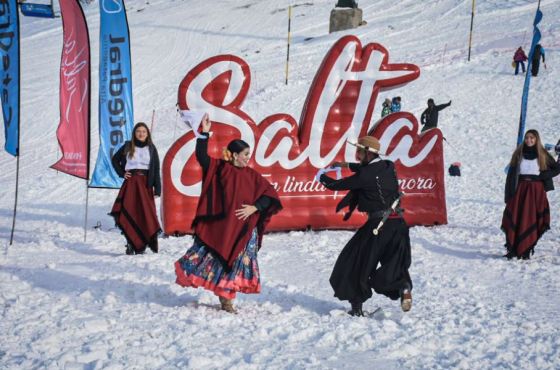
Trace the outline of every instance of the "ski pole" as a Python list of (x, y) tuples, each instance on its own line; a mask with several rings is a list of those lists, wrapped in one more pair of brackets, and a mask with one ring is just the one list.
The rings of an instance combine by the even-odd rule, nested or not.
[(450, 143), (444, 136), (443, 139), (449, 146), (455, 150), (455, 147), (452, 145)]

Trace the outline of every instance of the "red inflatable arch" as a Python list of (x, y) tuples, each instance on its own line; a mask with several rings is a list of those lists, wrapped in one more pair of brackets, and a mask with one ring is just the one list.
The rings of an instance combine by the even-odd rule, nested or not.
[[(407, 112), (394, 113), (372, 125), (372, 115), (379, 91), (405, 84), (419, 77), (420, 69), (413, 64), (390, 64), (387, 50), (379, 44), (362, 45), (357, 37), (345, 36), (334, 45), (324, 59), (311, 85), (299, 122), (287, 114), (272, 114), (258, 124), (241, 108), (251, 83), (250, 68), (242, 59), (231, 55), (221, 55), (205, 60), (189, 72), (179, 86), (178, 102), (180, 108), (208, 112), (212, 121), (212, 136), (209, 143), (209, 155), (219, 157), (223, 148), (234, 138), (242, 138), (252, 147), (251, 166), (269, 179), (281, 196), (284, 210), (272, 219), (269, 230), (355, 228), (363, 223), (365, 217), (357, 213), (347, 222), (342, 222), (342, 214), (335, 214), (335, 206), (344, 194), (328, 191), (314, 179), (318, 170), (337, 160), (354, 161), (355, 148), (347, 143), (369, 133), (379, 138), (384, 152), (396, 163), (401, 188), (406, 194), (403, 202), (407, 223), (428, 225), (446, 223), (442, 138), (441, 132), (436, 128), (418, 136), (418, 124), (414, 116)], [(164, 230), (167, 234), (189, 234), (200, 191), (201, 171), (194, 156), (195, 140), (194, 132), (187, 132), (172, 145), (163, 160), (163, 185), (162, 210)]]

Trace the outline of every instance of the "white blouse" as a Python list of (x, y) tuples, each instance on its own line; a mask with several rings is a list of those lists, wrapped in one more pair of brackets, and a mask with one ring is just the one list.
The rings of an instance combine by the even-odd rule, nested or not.
[(149, 146), (147, 145), (142, 148), (136, 147), (135, 150), (134, 155), (131, 159), (127, 154), (127, 159), (125, 167), (126, 172), (127, 171), (135, 169), (149, 170), (150, 156)]
[(538, 162), (537, 158), (530, 160), (523, 158), (521, 159), (520, 168), (520, 175), (539, 175), (540, 173)]

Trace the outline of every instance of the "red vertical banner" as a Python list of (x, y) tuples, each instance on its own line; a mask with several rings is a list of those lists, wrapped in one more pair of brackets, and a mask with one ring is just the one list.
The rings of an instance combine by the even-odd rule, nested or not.
[(78, 0), (61, 0), (60, 7), (63, 25), (63, 45), (60, 70), (60, 119), (57, 136), (63, 157), (50, 168), (81, 178), (89, 179), (90, 119), (90, 50), (88, 29), (83, 11)]

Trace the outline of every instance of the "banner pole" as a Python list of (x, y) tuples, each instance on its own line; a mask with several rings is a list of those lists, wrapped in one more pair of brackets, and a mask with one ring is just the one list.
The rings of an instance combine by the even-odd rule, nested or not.
[(472, 40), (473, 26), (474, 17), (475, 5), (475, 0), (472, 0), (471, 22), (470, 27), (469, 41), (468, 56), (468, 61), (470, 61), (471, 51)]
[(538, 28), (538, 24), (542, 19), (542, 13), (540, 10), (540, 0), (539, 0), (538, 5), (533, 24), (533, 36), (527, 63), (527, 71), (525, 74), (525, 80), (524, 84), (522, 97), (517, 140), (517, 145), (520, 145), (524, 139), (525, 129), (526, 113), (528, 101), (529, 89), (530, 82), (531, 76), (530, 70), (535, 47), (541, 39), (541, 33)]
[(285, 73), (285, 84), (288, 85), (288, 81), (289, 61), (290, 48), (291, 34), (291, 19), (292, 7), (293, 6), (289, 5), (288, 10), (288, 28), (287, 49), (287, 55)]
[(155, 109), (153, 109), (151, 121), (150, 127), (150, 131), (152, 134), (153, 130), (154, 121), (155, 113)]
[(13, 243), (13, 239), (15, 227), (16, 217), (17, 211), (19, 180), (19, 157), (20, 159), (19, 153), (18, 153), (16, 161), (16, 183), (15, 198), (13, 214), (13, 219), (11, 232), (10, 241), (9, 245), (11, 246)]
[(86, 186), (86, 197), (85, 210), (84, 229), (84, 243), (86, 242), (87, 238), (87, 229), (88, 213), (89, 193), (89, 189), (88, 182), (87, 178), (85, 182)]

